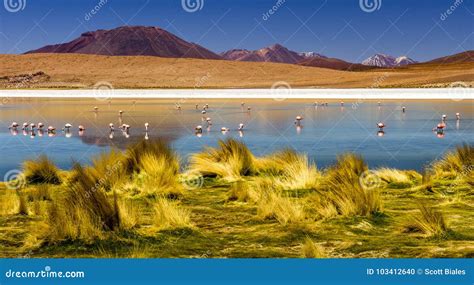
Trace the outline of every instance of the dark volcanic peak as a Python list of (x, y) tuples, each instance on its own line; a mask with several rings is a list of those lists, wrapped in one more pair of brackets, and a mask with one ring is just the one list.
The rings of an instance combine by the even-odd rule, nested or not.
[(109, 30), (99, 30), (92, 32), (85, 32), (79, 37), (70, 42), (61, 44), (50, 45), (34, 50), (26, 52), (28, 53), (80, 53), (85, 54), (108, 55), (114, 56), (119, 55), (125, 56), (140, 55), (181, 58), (220, 59), (220, 56), (196, 44), (188, 42), (158, 27), (130, 26), (124, 26)]

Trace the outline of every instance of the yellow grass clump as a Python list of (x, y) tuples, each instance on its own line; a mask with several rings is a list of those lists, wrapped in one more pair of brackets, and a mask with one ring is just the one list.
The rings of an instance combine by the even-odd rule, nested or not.
[(170, 201), (165, 198), (158, 198), (154, 206), (155, 215), (154, 218), (154, 224), (156, 228), (160, 230), (169, 229), (183, 228), (188, 227), (192, 227), (190, 216), (190, 211), (186, 209), (179, 206), (178, 202), (174, 201)]
[(457, 146), (455, 150), (446, 154), (442, 159), (434, 163), (433, 168), (436, 176), (441, 177), (453, 175), (456, 176), (460, 175), (472, 178), (474, 170), (474, 146), (467, 144), (462, 144), (464, 145)]
[(350, 215), (355, 215), (368, 216), (380, 212), (382, 208), (382, 203), (378, 189), (378, 185), (371, 185), (371, 187), (366, 187), (361, 179), (364, 179), (364, 174), (368, 173), (368, 168), (363, 159), (359, 156), (352, 154), (347, 154), (338, 157), (336, 164), (327, 171), (325, 179), (326, 183), (326, 190), (318, 192), (320, 203), (316, 204), (317, 211), (325, 215), (334, 211), (341, 215), (347, 216)]
[(421, 233), (426, 237), (432, 237), (434, 236), (439, 237), (443, 237), (448, 233), (449, 229), (447, 224), (442, 213), (424, 204), (419, 204), (419, 213), (412, 216), (411, 220), (404, 225), (404, 232), (410, 233), (411, 232)]
[(51, 184), (60, 184), (61, 182), (58, 169), (53, 162), (49, 160), (46, 156), (41, 156), (36, 160), (29, 160), (24, 162), (23, 167), (23, 174), (25, 179), (28, 184), (44, 184), (42, 183)]
[(217, 177), (232, 181), (238, 180), (243, 176), (247, 176), (255, 172), (254, 163), (255, 158), (243, 142), (238, 141), (234, 139), (228, 139), (224, 141), (219, 140), (217, 148), (208, 147), (203, 152), (195, 154), (191, 157), (191, 170), (200, 172), (203, 176)]
[(320, 245), (319, 245), (309, 238), (306, 238), (302, 246), (302, 252), (304, 257), (307, 258), (325, 258), (326, 256), (325, 249)]
[(306, 154), (299, 154), (295, 151), (291, 149), (285, 149), (263, 158), (257, 159), (255, 164), (258, 173), (265, 176), (270, 176), (275, 178), (275, 184), (284, 189), (290, 190), (293, 189), (306, 189), (317, 188), (321, 179), (321, 175), (314, 164), (309, 163), (308, 158)]

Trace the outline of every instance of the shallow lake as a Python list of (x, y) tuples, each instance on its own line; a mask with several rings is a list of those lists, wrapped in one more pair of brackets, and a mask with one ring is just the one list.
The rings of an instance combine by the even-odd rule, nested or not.
[[(205, 146), (215, 146), (218, 140), (231, 137), (244, 141), (255, 155), (263, 155), (288, 147), (307, 154), (320, 167), (326, 167), (335, 161), (337, 155), (347, 152), (353, 152), (363, 155), (371, 168), (384, 166), (419, 170), (457, 145), (464, 143), (474, 144), (474, 100), (455, 101), (451, 100), (403, 100), (395, 101), (345, 100), (343, 107), (340, 100), (296, 99), (292, 100), (252, 99), (239, 100), (233, 99), (145, 99), (127, 100), (121, 99), (105, 100), (83, 99), (12, 99), (0, 106), (0, 149), (2, 156), (0, 163), (0, 181), (8, 171), (21, 168), (22, 161), (46, 154), (60, 167), (66, 169), (71, 167), (73, 161), (88, 163), (93, 156), (112, 147), (123, 149), (126, 145), (147, 137), (151, 140), (159, 138), (167, 140), (181, 156), (184, 163), (190, 154), (201, 151)], [(24, 122), (54, 126), (58, 130), (54, 136), (39, 132), (22, 131), (21, 126)], [(443, 114), (447, 114), (446, 127), (441, 135), (432, 130), (441, 120)], [(121, 124), (130, 124), (129, 134), (118, 129)], [(17, 132), (8, 129), (14, 121), (20, 125)], [(60, 131), (67, 122), (72, 125), (69, 133)], [(203, 126), (202, 134), (197, 136), (194, 129), (198, 124)], [(384, 133), (379, 133), (378, 122), (385, 123)], [(211, 118), (212, 126), (207, 128), (206, 116)], [(78, 125), (83, 125), (86, 129), (80, 136)], [(299, 126), (295, 122), (296, 116), (303, 116)], [(209, 104), (206, 114), (202, 114), (204, 104)], [(109, 123), (114, 123), (115, 132), (110, 132)], [(240, 123), (245, 124), (242, 132), (237, 131)], [(145, 122), (149, 122), (149, 132), (145, 132)], [(221, 127), (229, 128), (228, 132), (222, 132)], [(460, 120), (456, 120), (456, 113), (460, 113)], [(177, 103), (181, 106), (181, 111), (176, 107)], [(407, 111), (402, 112), (403, 105)]]

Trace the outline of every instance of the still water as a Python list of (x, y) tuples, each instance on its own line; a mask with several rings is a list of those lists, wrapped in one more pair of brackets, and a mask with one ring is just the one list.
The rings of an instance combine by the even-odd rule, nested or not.
[[(180, 155), (184, 163), (190, 154), (200, 151), (206, 146), (215, 146), (218, 140), (231, 137), (244, 141), (254, 154), (263, 155), (287, 147), (306, 153), (320, 167), (326, 167), (335, 161), (337, 155), (346, 152), (353, 152), (363, 155), (371, 168), (384, 166), (418, 170), (457, 145), (464, 143), (474, 144), (474, 100), (455, 101), (451, 100), (423, 101), (419, 100), (381, 101), (344, 100), (343, 107), (340, 100), (301, 99), (280, 101), (268, 99), (237, 100), (233, 99), (174, 99), (99, 100), (87, 99), (16, 99), (0, 106), (0, 181), (8, 171), (21, 168), (22, 161), (46, 154), (61, 168), (69, 169), (73, 162), (89, 163), (92, 156), (114, 147), (124, 149), (126, 145), (144, 139), (146, 135), (150, 140), (158, 138), (167, 140)], [(39, 132), (21, 131), (24, 122), (53, 126), (58, 130), (54, 136)], [(447, 115), (443, 134), (432, 131), (441, 120), (443, 114)], [(130, 125), (129, 133), (123, 132), (119, 129), (122, 124)], [(8, 129), (14, 121), (20, 125), (16, 132)], [(68, 123), (72, 125), (70, 132), (64, 133), (61, 129)], [(203, 127), (202, 134), (196, 136), (195, 129), (198, 124)], [(382, 134), (376, 125), (381, 121), (386, 125)], [(82, 125), (87, 129), (79, 135), (78, 125)], [(209, 105), (206, 114), (201, 114), (205, 103)], [(303, 118), (298, 126), (295, 120), (297, 115)], [(245, 124), (242, 132), (237, 131), (240, 123)], [(114, 124), (115, 132), (110, 132), (109, 123)], [(144, 123), (149, 123), (149, 129), (146, 133)], [(212, 124), (208, 129), (207, 116)], [(460, 120), (456, 119), (456, 113), (460, 113)], [(229, 128), (223, 133), (220, 128)]]

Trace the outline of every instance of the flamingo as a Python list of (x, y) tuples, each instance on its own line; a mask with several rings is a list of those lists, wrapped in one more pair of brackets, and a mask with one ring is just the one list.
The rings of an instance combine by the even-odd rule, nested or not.
[(34, 131), (35, 127), (36, 129), (36, 124), (32, 123), (30, 125), (30, 130), (33, 131)]
[(22, 130), (27, 130), (29, 125), (27, 122), (24, 122), (22, 126)]
[(300, 127), (301, 121), (303, 118), (303, 117), (299, 115), (298, 116), (297, 115), (295, 119), (295, 123), (298, 127), (299, 125)]
[(250, 112), (251, 111), (251, 107), (249, 107), (251, 106), (247, 107), (247, 111)]
[(378, 105), (379, 106), (381, 106), (381, 102), (379, 100)]
[(145, 126), (145, 130), (147, 133), (149, 128), (149, 124), (147, 121), (144, 125)]
[(446, 121), (447, 117), (447, 115), (443, 114), (442, 117), (442, 121)]
[(209, 117), (207, 117), (206, 120), (208, 126), (211, 126), (212, 124), (211, 118)]
[(197, 134), (201, 134), (202, 132), (202, 127), (203, 126), (199, 125), (195, 127), (195, 131)]
[(242, 131), (244, 128), (244, 124), (242, 123), (240, 123), (238, 129), (240, 131)]
[(10, 129), (16, 130), (18, 128), (19, 124), (16, 122), (12, 122), (12, 123), (9, 128)]
[(44, 128), (44, 124), (41, 122), (39, 122), (38, 125), (38, 129), (41, 130)]
[(119, 116), (122, 116), (123, 112), (122, 110), (119, 110)]
[(344, 101), (341, 101), (340, 104), (342, 106), (344, 106)]
[(95, 113), (96, 112), (98, 111), (98, 107), (96, 105), (94, 108)]
[(460, 113), (456, 113), (456, 119), (459, 120), (460, 120)]
[(402, 108), (402, 112), (405, 113), (406, 109), (406, 107), (404, 105)]
[(70, 123), (66, 123), (63, 129), (63, 132), (65, 130), (66, 132), (70, 132), (69, 131), (72, 126)]
[(52, 126), (48, 126), (47, 131), (49, 133), (53, 133), (57, 130)]
[(384, 131), (383, 130), (385, 126), (386, 125), (382, 122), (380, 122), (377, 124), (377, 128), (378, 127), (380, 131)]
[(115, 128), (114, 130), (114, 124), (112, 123), (110, 123), (109, 126), (111, 132), (114, 132)]
[(228, 128), (224, 127), (222, 127), (221, 130), (222, 133), (224, 134), (228, 132), (230, 130)]

